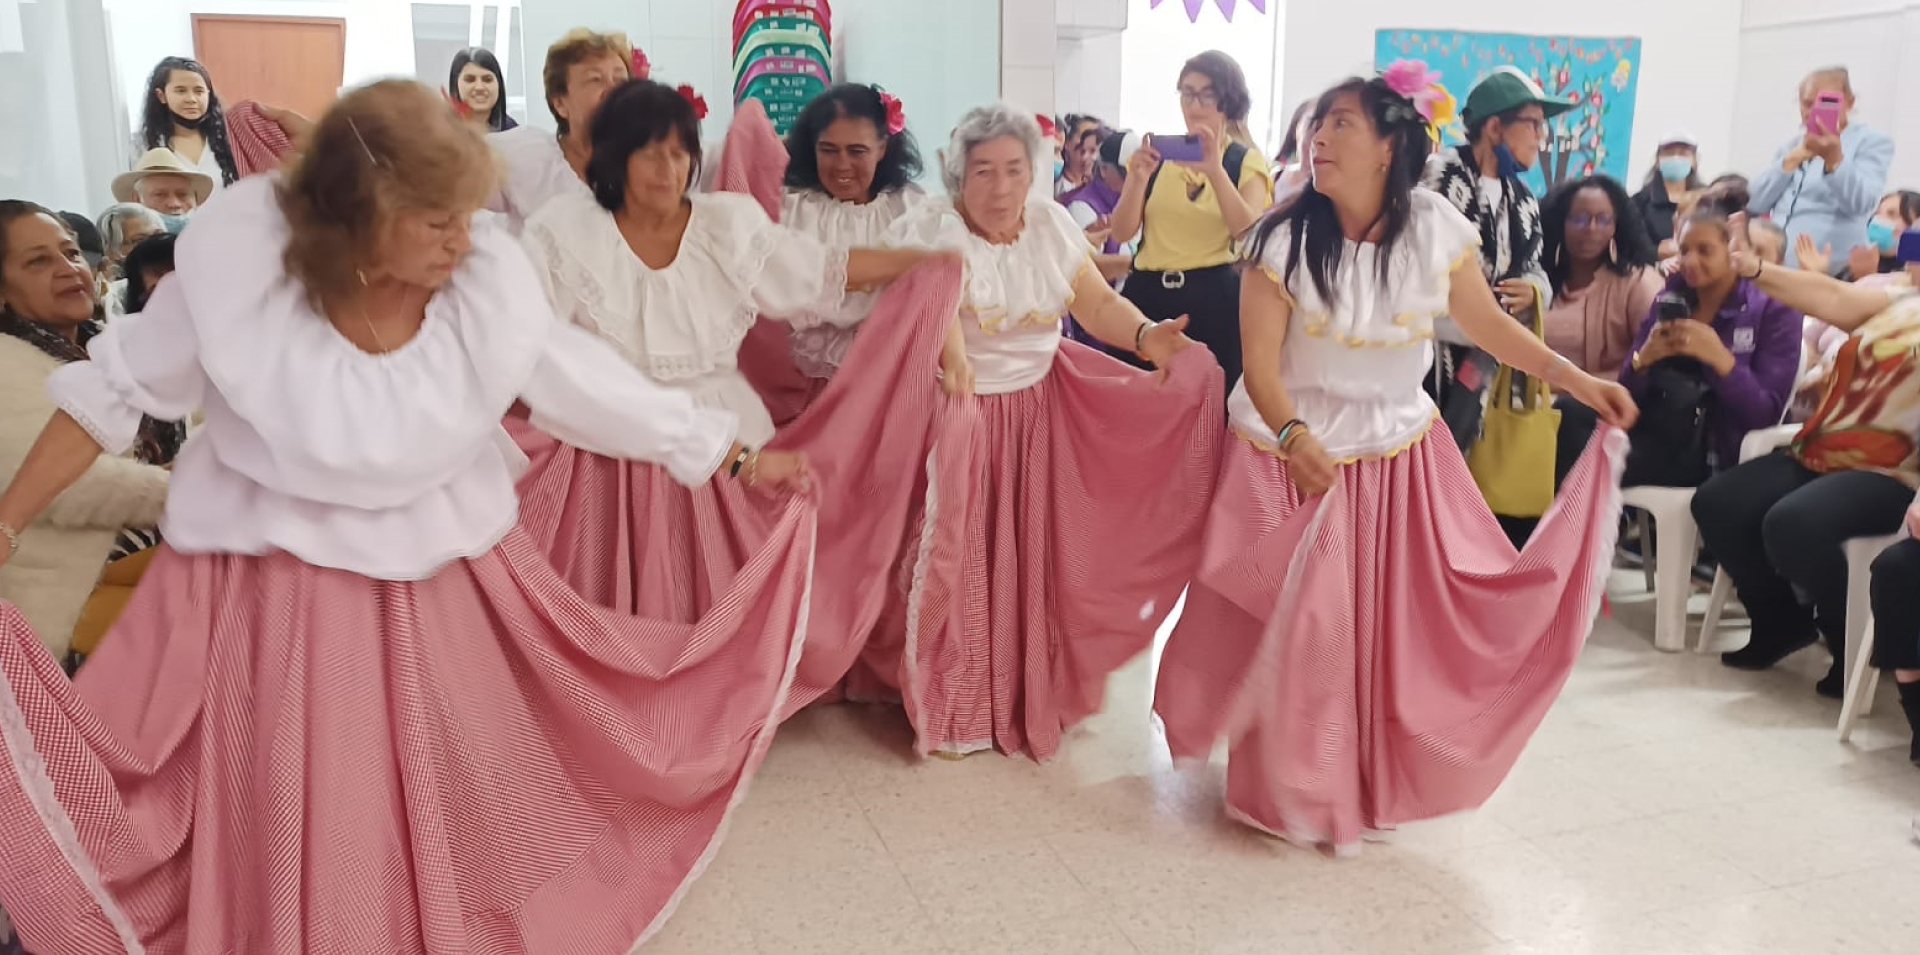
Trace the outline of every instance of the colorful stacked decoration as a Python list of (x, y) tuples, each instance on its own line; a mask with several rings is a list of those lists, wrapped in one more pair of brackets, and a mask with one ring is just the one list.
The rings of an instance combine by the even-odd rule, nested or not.
[(733, 22), (735, 93), (736, 105), (750, 99), (761, 102), (779, 134), (784, 137), (804, 106), (831, 85), (832, 10), (829, 0), (739, 0)]

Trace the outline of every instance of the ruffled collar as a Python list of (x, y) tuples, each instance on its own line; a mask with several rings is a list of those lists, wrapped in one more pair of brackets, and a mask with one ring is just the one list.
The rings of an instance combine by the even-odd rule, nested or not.
[(898, 219), (911, 207), (925, 201), (925, 196), (916, 186), (880, 194), (868, 203), (862, 204), (840, 201), (818, 190), (799, 190), (788, 192), (784, 204), (782, 225), (814, 235), (830, 245), (843, 246), (869, 245), (878, 242)]
[(1064, 208), (1047, 198), (1029, 201), (1020, 235), (1011, 243), (995, 244), (971, 231), (950, 199), (929, 200), (906, 212), (890, 234), (888, 243), (897, 246), (958, 249), (967, 264), (960, 311), (975, 316), (985, 334), (996, 334), (1014, 327), (1055, 323), (1071, 305), (1073, 282), (1092, 250)]

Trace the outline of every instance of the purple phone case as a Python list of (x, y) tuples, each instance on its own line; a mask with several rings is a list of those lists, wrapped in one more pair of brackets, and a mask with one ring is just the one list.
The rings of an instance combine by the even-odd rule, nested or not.
[(1152, 144), (1164, 161), (1179, 162), (1199, 162), (1202, 158), (1202, 143), (1198, 136), (1169, 136), (1153, 135)]

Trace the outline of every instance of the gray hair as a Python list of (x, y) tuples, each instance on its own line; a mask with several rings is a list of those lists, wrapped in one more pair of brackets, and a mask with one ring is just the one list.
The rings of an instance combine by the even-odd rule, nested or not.
[(101, 235), (107, 259), (118, 259), (117, 252), (124, 243), (125, 235), (124, 223), (130, 220), (148, 220), (156, 229), (165, 230), (164, 221), (156, 211), (137, 203), (118, 203), (106, 208), (97, 221), (97, 227)]
[(949, 146), (943, 155), (942, 170), (943, 181), (949, 195), (959, 196), (972, 149), (985, 143), (1007, 137), (1013, 137), (1025, 145), (1037, 177), (1044, 141), (1040, 126), (1033, 114), (1021, 111), (1003, 102), (971, 110), (962, 117), (953, 131)]

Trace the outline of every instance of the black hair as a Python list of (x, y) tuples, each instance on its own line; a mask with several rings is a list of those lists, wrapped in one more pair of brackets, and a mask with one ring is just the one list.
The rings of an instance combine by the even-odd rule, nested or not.
[(206, 83), (208, 94), (207, 110), (197, 127), (220, 168), (223, 184), (232, 185), (239, 177), (229, 142), (224, 110), (209, 73), (204, 66), (194, 60), (180, 57), (168, 57), (161, 60), (152, 71), (146, 87), (142, 126), (142, 140), (146, 149), (171, 148), (171, 139), (179, 122), (164, 101), (164, 92), (174, 71), (194, 72)]
[(94, 222), (83, 215), (72, 212), (60, 212), (56, 214), (74, 235), (76, 243), (88, 258), (91, 266), (97, 269), (105, 254), (105, 248), (102, 236)]
[(1279, 147), (1274, 157), (1274, 161), (1277, 166), (1282, 166), (1292, 163), (1301, 153), (1303, 145), (1299, 137), (1299, 128), (1303, 119), (1309, 116), (1315, 105), (1315, 101), (1310, 99), (1300, 103), (1294, 112)]
[(447, 91), (448, 95), (457, 101), (460, 97), (458, 91), (460, 74), (469, 63), (478, 65), (494, 74), (499, 92), (488, 116), (488, 128), (495, 132), (508, 128), (504, 124), (507, 120), (506, 104), (507, 96), (505, 76), (496, 56), (488, 49), (481, 47), (469, 47), (458, 52), (453, 58), (450, 70)]
[(702, 160), (699, 119), (691, 103), (675, 89), (651, 80), (627, 80), (611, 90), (596, 113), (590, 131), (591, 156), (586, 166), (586, 180), (599, 204), (609, 211), (617, 211), (624, 206), (628, 181), (627, 165), (633, 153), (675, 136), (692, 159), (689, 171), (688, 189), (699, 179)]
[(123, 272), (126, 282), (123, 304), (125, 315), (141, 312), (155, 287), (146, 285), (146, 272), (159, 271), (163, 276), (174, 271), (176, 235), (162, 232), (143, 239), (130, 250), (124, 262)]
[(1564, 253), (1566, 225), (1575, 197), (1585, 189), (1597, 189), (1605, 194), (1613, 208), (1615, 254), (1605, 263), (1608, 269), (1620, 275), (1629, 275), (1637, 268), (1653, 266), (1657, 261), (1657, 254), (1645, 230), (1636, 204), (1617, 180), (1602, 174), (1565, 182), (1551, 190), (1541, 204), (1540, 219), (1542, 230), (1541, 258), (1555, 295), (1564, 291), (1569, 269)]
[(908, 187), (923, 174), (925, 166), (910, 129), (889, 135), (887, 113), (879, 87), (844, 83), (831, 87), (810, 101), (797, 118), (786, 139), (789, 162), (784, 184), (790, 188), (826, 192), (819, 176), (816, 148), (819, 138), (832, 123), (842, 118), (866, 119), (886, 142), (886, 151), (875, 167), (870, 198)]
[[(1390, 88), (1382, 77), (1363, 79), (1355, 76), (1328, 90), (1316, 101), (1311, 128), (1318, 130), (1337, 101), (1344, 96), (1356, 95), (1376, 134), (1390, 142), (1392, 157), (1388, 167), (1380, 216), (1376, 258), (1381, 280), (1385, 281), (1397, 242), (1405, 235), (1412, 220), (1413, 191), (1419, 188), (1431, 146), (1427, 124), (1408, 99)], [(1291, 200), (1264, 215), (1255, 228), (1247, 257), (1257, 261), (1262, 257), (1274, 232), (1284, 226), (1289, 228), (1289, 248), (1282, 283), (1291, 285), (1303, 262), (1318, 293), (1330, 307), (1334, 304), (1333, 285), (1344, 253), (1346, 238), (1331, 200), (1310, 181)]]
[(1738, 176), (1723, 176), (1703, 191), (1695, 207), (1695, 212), (1705, 212), (1723, 219), (1745, 211), (1752, 202), (1747, 180)]
[(1899, 214), (1904, 221), (1910, 224), (1920, 222), (1920, 193), (1913, 190), (1899, 189), (1888, 193), (1879, 200), (1883, 202), (1888, 198), (1894, 198), (1898, 199)]

